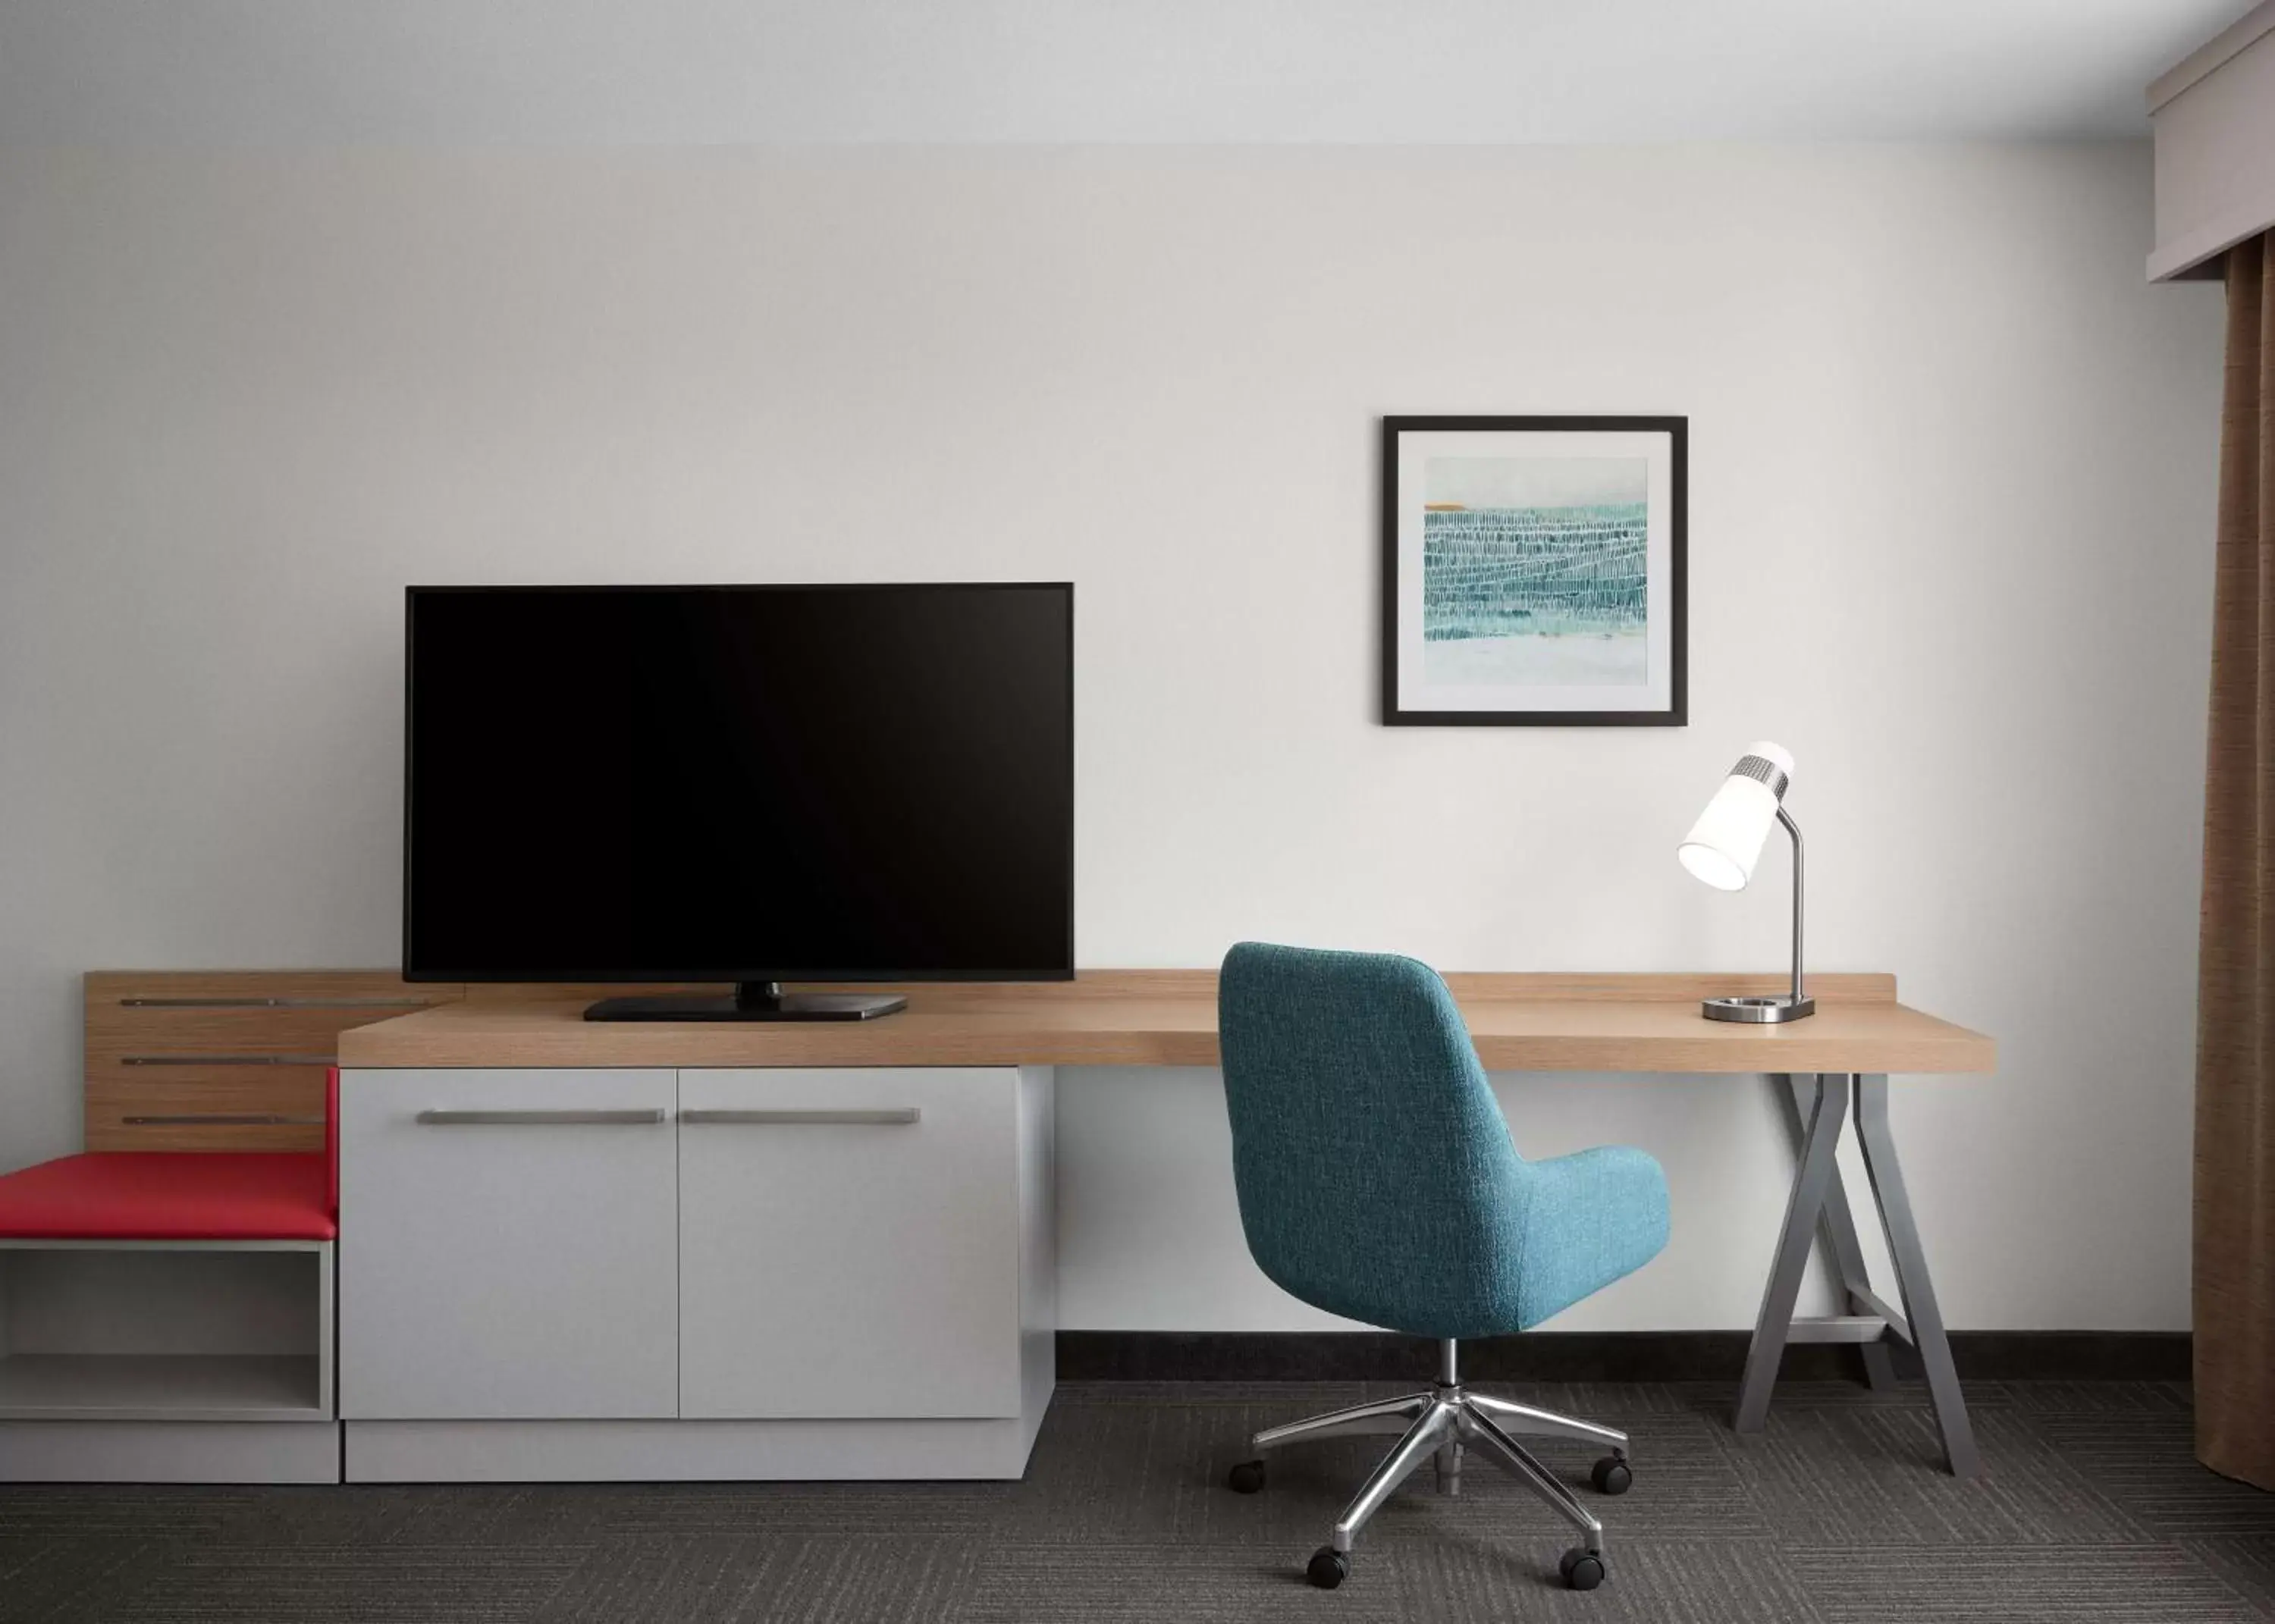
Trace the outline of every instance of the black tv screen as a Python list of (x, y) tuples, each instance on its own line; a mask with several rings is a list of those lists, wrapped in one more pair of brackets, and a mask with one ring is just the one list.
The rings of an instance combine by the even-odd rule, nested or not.
[(409, 593), (404, 968), (409, 979), (624, 981), (1062, 978), (1072, 974), (1072, 585), (1066, 584), (634, 587), (412, 587)]

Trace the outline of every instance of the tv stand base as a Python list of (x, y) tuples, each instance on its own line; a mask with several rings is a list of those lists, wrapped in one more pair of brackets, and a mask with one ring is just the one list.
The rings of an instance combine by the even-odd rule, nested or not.
[(907, 999), (900, 994), (784, 993), (775, 982), (740, 983), (731, 996), (655, 995), (619, 997), (597, 1001), (583, 1012), (586, 1021), (740, 1022), (744, 1021), (861, 1021), (905, 1009)]

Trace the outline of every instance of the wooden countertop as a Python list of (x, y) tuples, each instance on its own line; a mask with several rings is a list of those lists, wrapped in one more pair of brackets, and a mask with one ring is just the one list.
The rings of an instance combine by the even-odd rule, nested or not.
[[(580, 1012), (591, 999), (626, 988), (564, 990), (562, 1000), (531, 1001), (527, 986), (497, 997), (469, 986), (465, 1000), (341, 1032), (338, 1062), (347, 1068), (456, 1068), (1013, 1065), (1213, 1066), (1218, 1063), (1213, 971), (1085, 971), (1072, 983), (936, 984), (896, 987), (911, 1000), (907, 1010), (867, 1023), (585, 1023)], [(1984, 1073), (1995, 1069), (1994, 1040), (1896, 1002), (1893, 976), (1849, 973), (1813, 978), (1817, 1015), (1780, 1027), (1706, 1022), (1697, 1008), (1701, 996), (1781, 992), (1779, 975), (1471, 973), (1447, 976), (1485, 1067), (1497, 1070), (1718, 1073), (1810, 1072)]]

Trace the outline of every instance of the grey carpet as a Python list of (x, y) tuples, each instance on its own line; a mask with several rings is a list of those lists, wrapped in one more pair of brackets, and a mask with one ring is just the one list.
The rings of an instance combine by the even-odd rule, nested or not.
[[(407, 1487), (291, 1489), (0, 1488), (0, 1620), (11, 1624), (708, 1624), (708, 1620), (953, 1624), (1315, 1620), (1357, 1624), (1555, 1619), (1598, 1624), (1952, 1624), (1969, 1620), (2211, 1624), (2275, 1618), (2275, 1498), (2216, 1477), (2191, 1460), (2186, 1388), (2151, 1383), (1983, 1384), (1969, 1390), (1986, 1467), (1980, 1480), (1958, 1484), (1936, 1469), (1932, 1419), (1916, 1385), (1884, 1397), (1838, 1384), (1787, 1384), (1764, 1436), (1740, 1441), (1726, 1425), (1731, 1391), (1715, 1384), (1487, 1387), (1627, 1426), (1635, 1437), (1636, 1484), (1626, 1497), (1601, 1501), (1613, 1576), (1591, 1595), (1563, 1591), (1554, 1572), (1567, 1534), (1524, 1491), (1473, 1459), (1458, 1499), (1436, 1496), (1426, 1468), (1366, 1531), (1350, 1582), (1332, 1594), (1306, 1586), (1301, 1567), (1378, 1449), (1337, 1443), (1282, 1454), (1262, 1495), (1238, 1497), (1221, 1485), (1248, 1431), (1395, 1389), (1348, 1385), (1122, 1384), (1062, 1386), (1025, 1480), (1017, 1484)], [(1543, 1455), (1581, 1484), (1592, 1451), (1544, 1444)]]

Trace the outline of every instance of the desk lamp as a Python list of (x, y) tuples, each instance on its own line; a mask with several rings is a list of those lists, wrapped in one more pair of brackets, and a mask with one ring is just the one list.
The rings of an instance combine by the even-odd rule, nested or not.
[(1772, 820), (1783, 825), (1792, 840), (1794, 858), (1792, 979), (1789, 994), (1764, 997), (1719, 997), (1703, 1001), (1703, 1016), (1712, 1020), (1767, 1023), (1789, 1022), (1814, 1014), (1814, 1000), (1804, 994), (1803, 972), (1803, 852), (1801, 831), (1781, 804), (1795, 763), (1789, 752), (1765, 740), (1750, 744), (1713, 796), (1677, 850), (1682, 863), (1697, 879), (1720, 890), (1738, 891), (1749, 884)]

